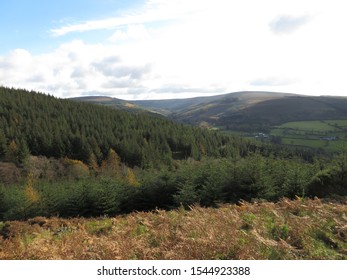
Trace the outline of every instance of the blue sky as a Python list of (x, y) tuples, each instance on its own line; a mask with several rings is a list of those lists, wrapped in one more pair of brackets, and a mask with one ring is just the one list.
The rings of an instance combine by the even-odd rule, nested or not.
[[(35, 0), (13, 0), (9, 1), (2, 1), (0, 5), (2, 13), (0, 19), (0, 32), (1, 38), (4, 38), (0, 46), (0, 53), (5, 53), (17, 48), (24, 48), (33, 53), (39, 53), (57, 47), (62, 43), (71, 40), (75, 36), (67, 36), (64, 38), (54, 38), (50, 32), (51, 29), (60, 27), (65, 24), (74, 24), (86, 21), (91, 18), (100, 19), (111, 17), (116, 17), (120, 11), (125, 11), (141, 3), (141, 1), (109, 0), (63, 0), (57, 1)], [(97, 33), (92, 36), (89, 34), (79, 34), (80, 37), (87, 41), (96, 41)]]
[(68, 0), (53, 1), (35, 0), (1, 1), (0, 34), (0, 85), (31, 89), (49, 93), (59, 97), (102, 94), (125, 99), (152, 99), (211, 95), (244, 90), (265, 90), (317, 95), (347, 95), (344, 73), (347, 62), (345, 33), (347, 24), (343, 0), (290, 0), (242, 0), (178, 0), (174, 1), (160, 0)]

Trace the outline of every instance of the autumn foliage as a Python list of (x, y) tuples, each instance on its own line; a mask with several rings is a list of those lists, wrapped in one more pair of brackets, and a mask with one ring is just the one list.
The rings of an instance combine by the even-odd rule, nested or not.
[(346, 225), (347, 201), (333, 202), (317, 200), (291, 200), (285, 199), (275, 203), (241, 203), (237, 205), (223, 205), (219, 208), (203, 208), (195, 206), (188, 210), (182, 208), (172, 211), (139, 212), (123, 216), (96, 218), (91, 219), (81, 218), (66, 219), (37, 217), (24, 222), (15, 221), (0, 223), (0, 259), (192, 259), (347, 259), (347, 230)]

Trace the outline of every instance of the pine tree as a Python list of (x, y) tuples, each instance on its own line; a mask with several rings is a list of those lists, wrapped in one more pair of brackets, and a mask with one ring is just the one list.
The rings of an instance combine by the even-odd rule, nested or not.
[(26, 142), (24, 139), (20, 139), (19, 141), (18, 158), (19, 163), (24, 163), (29, 156), (30, 155), (30, 151)]
[(6, 138), (4, 133), (2, 129), (0, 129), (0, 159), (5, 156), (6, 148)]
[(15, 140), (12, 140), (7, 147), (6, 152), (6, 160), (17, 164), (19, 161), (18, 157), (19, 149), (17, 144)]

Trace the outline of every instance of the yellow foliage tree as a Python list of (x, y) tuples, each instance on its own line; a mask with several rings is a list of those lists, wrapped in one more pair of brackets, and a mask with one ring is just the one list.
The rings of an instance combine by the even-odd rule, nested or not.
[(88, 163), (89, 168), (90, 170), (94, 175), (98, 173), (99, 169), (98, 162), (97, 164), (97, 159), (94, 153), (92, 153), (89, 158)]
[(127, 168), (126, 179), (128, 183), (132, 186), (137, 187), (135, 186), (139, 186), (139, 182), (138, 182), (134, 173), (130, 168)]
[(88, 166), (83, 163), (82, 161), (73, 159), (70, 159), (66, 157), (64, 159), (64, 163), (65, 163), (67, 168), (68, 174), (71, 178), (80, 178), (87, 177), (89, 174), (89, 170)]
[(24, 192), (26, 198), (30, 204), (32, 204), (36, 203), (40, 200), (40, 196), (38, 192), (34, 187), (34, 180), (35, 182), (34, 176), (32, 172), (30, 172), (27, 177), (27, 183), (25, 187)]
[(122, 177), (121, 165), (121, 161), (119, 155), (112, 149), (110, 149), (108, 153), (108, 155), (107, 159), (102, 162), (102, 164), (101, 168), (103, 172), (104, 173), (113, 177), (120, 178)]

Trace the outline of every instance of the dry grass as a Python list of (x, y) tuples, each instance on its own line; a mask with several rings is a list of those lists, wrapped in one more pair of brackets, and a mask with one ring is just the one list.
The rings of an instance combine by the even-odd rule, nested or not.
[(157, 211), (149, 213), (137, 213), (111, 218), (86, 219), (82, 218), (68, 219), (38, 217), (24, 222), (17, 221), (0, 223), (0, 259), (165, 259), (347, 259), (347, 200), (338, 203), (324, 202), (317, 200), (283, 200), (277, 203), (243, 203), (239, 205), (224, 205), (217, 209), (194, 207), (189, 211), (182, 209), (171, 211)]

